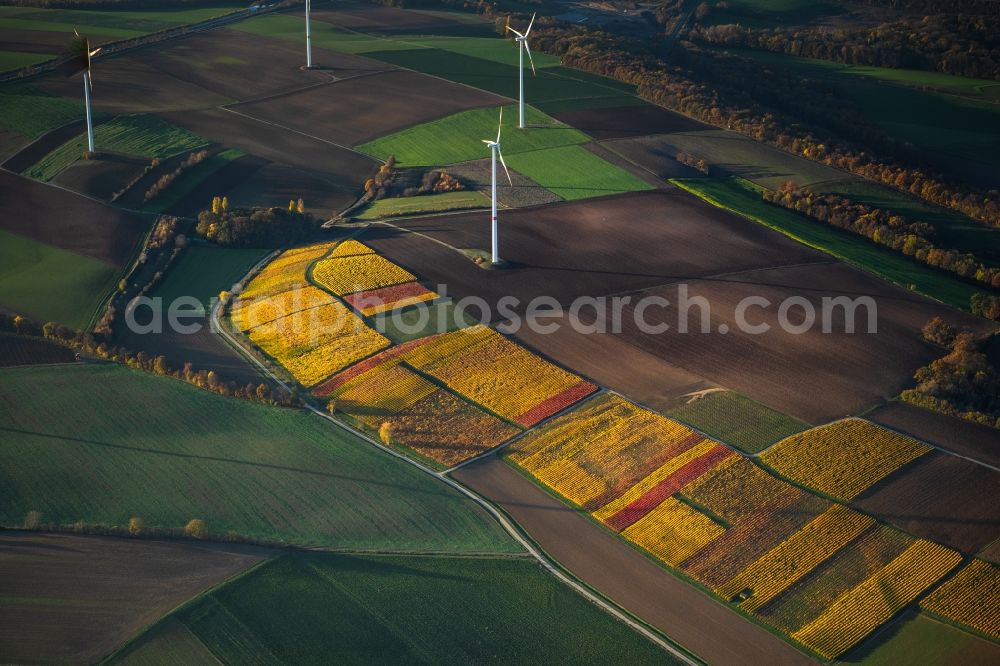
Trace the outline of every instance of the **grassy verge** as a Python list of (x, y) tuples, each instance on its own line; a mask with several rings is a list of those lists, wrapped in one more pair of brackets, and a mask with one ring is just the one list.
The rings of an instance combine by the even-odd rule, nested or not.
[[(94, 128), (95, 144), (98, 151), (111, 152), (134, 156), (163, 159), (181, 153), (205, 147), (208, 143), (205, 139), (164, 121), (154, 115), (122, 115)], [(24, 172), (27, 176), (48, 182), (66, 168), (81, 158), (86, 149), (86, 134), (84, 133), (58, 147)]]
[(733, 391), (717, 391), (705, 395), (692, 402), (677, 405), (666, 411), (666, 415), (686, 423), (714, 438), (737, 447), (748, 453), (755, 453), (788, 436), (808, 429), (810, 425), (776, 411)]
[(84, 328), (117, 278), (118, 270), (115, 266), (28, 239), (8, 232), (0, 231), (0, 303), (4, 308), (29, 315), (35, 320), (60, 322), (75, 328)]
[(941, 272), (922, 265), (914, 260), (878, 246), (864, 238), (810, 219), (802, 215), (768, 204), (761, 199), (759, 187), (741, 178), (716, 178), (677, 179), (670, 182), (716, 206), (738, 214), (782, 233), (802, 243), (823, 251), (896, 284), (965, 310), (969, 309), (971, 296), (984, 291)]
[[(570, 663), (607, 663), (613, 659), (625, 659), (629, 663), (675, 663), (671, 657), (551, 577), (533, 560), (522, 558), (461, 558), (341, 555), (318, 553), (294, 553), (278, 558), (217, 589), (173, 615), (212, 653), (224, 663), (241, 663), (264, 654), (280, 661), (303, 663), (333, 659), (339, 663), (363, 662), (374, 654), (386, 662), (470, 663), (489, 655), (503, 655), (502, 662), (523, 663), (555, 660)], [(129, 656), (166, 642), (154, 626), (147, 646), (141, 640), (119, 658), (123, 663), (133, 663)]]
[(0, 414), (4, 445), (0, 450), (0, 525), (20, 524), (29, 510), (41, 511), (45, 520), (65, 525), (80, 520), (94, 524), (125, 525), (130, 516), (141, 516), (149, 527), (181, 527), (194, 517), (204, 519), (211, 533), (224, 536), (229, 530), (253, 538), (337, 549), (406, 552), (521, 552), (519, 547), (479, 505), (412, 466), (390, 456), (320, 418), (303, 411), (268, 407), (204, 392), (182, 382), (107, 364), (9, 369), (0, 373), (0, 402), (11, 407)]

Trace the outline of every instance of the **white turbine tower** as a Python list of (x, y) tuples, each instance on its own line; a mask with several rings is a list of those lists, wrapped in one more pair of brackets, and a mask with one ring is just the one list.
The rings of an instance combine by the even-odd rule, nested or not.
[(59, 66), (71, 76), (83, 70), (88, 148), (89, 153), (95, 152), (95, 146), (92, 117), (91, 94), (93, 86), (91, 73), (92, 67), (92, 58), (100, 52), (101, 48), (91, 49), (89, 39), (74, 31), (74, 37), (70, 45), (69, 52), (70, 56), (67, 61)]
[(311, 0), (305, 0), (305, 22), (306, 30), (305, 34), (306, 40), (306, 53), (307, 59), (306, 68), (309, 69), (313, 68), (313, 62), (311, 42), (311, 24), (310, 20)]
[(497, 158), (499, 158), (511, 186), (512, 182), (510, 175), (502, 156), (500, 140), (502, 124), (502, 106), (500, 112), (500, 118), (496, 140), (483, 139), (482, 141), (487, 144), (491, 151), (491, 173), (492, 177), (491, 184), (491, 263), (495, 266), (500, 265), (497, 208)]
[(523, 34), (510, 27), (509, 16), (506, 29), (516, 35), (515, 40), (518, 44), (519, 54), (519, 128), (525, 129), (525, 105), (524, 82), (524, 56), (526, 52), (534, 75), (536, 72), (528, 42), (528, 38), (536, 16), (534, 13), (528, 26)]

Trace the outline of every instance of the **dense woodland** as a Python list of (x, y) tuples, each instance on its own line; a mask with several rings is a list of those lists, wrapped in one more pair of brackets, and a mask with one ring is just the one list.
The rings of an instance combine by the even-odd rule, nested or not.
[(866, 27), (838, 29), (797, 27), (793, 28), (751, 29), (738, 24), (706, 26), (695, 25), (688, 34), (692, 41), (735, 47), (755, 49), (838, 62), (846, 64), (927, 70), (980, 79), (1000, 80), (1000, 16), (949, 14), (937, 14), (885, 23), (872, 28)]

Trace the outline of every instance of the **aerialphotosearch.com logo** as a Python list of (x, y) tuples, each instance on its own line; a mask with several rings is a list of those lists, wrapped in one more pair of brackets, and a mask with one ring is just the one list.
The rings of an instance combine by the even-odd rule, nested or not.
[[(793, 335), (810, 333), (877, 333), (877, 303), (871, 296), (827, 296), (811, 299), (801, 295), (791, 295), (775, 303), (762, 295), (749, 295), (737, 301), (730, 311), (719, 313), (705, 296), (691, 294), (687, 283), (678, 283), (673, 299), (662, 295), (579, 297), (566, 304), (551, 296), (539, 295), (526, 302), (514, 296), (503, 296), (494, 304), (479, 296), (467, 296), (452, 302), (446, 285), (437, 285), (438, 298), (398, 307), (368, 295), (351, 298), (356, 313), (371, 313), (367, 324), (353, 311), (330, 296), (318, 296), (315, 290), (299, 290), (269, 299), (238, 299), (229, 305), (231, 318), (243, 332), (270, 326), (274, 334), (294, 337), (298, 346), (336, 333), (370, 327), (384, 334), (391, 331), (405, 335), (429, 335), (493, 322), (504, 333), (516, 334), (524, 328), (540, 335), (554, 334), (566, 325), (579, 334), (607, 334), (633, 330), (646, 335), (732, 333), (763, 335), (776, 330)], [(215, 320), (206, 316), (220, 305), (214, 297), (209, 312), (195, 297), (181, 297), (166, 303), (161, 298), (144, 296), (133, 299), (125, 310), (125, 323), (135, 334), (156, 334), (168, 330), (182, 334), (198, 334), (208, 323), (215, 332)]]

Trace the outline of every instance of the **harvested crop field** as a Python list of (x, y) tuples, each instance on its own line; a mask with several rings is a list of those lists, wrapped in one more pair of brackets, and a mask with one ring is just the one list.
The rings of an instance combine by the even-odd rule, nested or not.
[(266, 549), (234, 544), (206, 544), (7, 531), (0, 533), (0, 599), (0, 661), (7, 663), (94, 663), (179, 604), (270, 556)]
[[(367, 231), (364, 239), (429, 283), (447, 284), (451, 296), (479, 295), (494, 305), (505, 295), (515, 295), (524, 304), (541, 293), (567, 304), (575, 297), (616, 294), (659, 295), (677, 304), (679, 284), (688, 284), (689, 297), (705, 296), (710, 305), (709, 332), (699, 333), (700, 307), (692, 306), (688, 317), (694, 333), (677, 333), (681, 309), (652, 307), (644, 313), (649, 324), (670, 323), (671, 329), (661, 334), (642, 333), (634, 323), (635, 301), (624, 308), (622, 339), (629, 345), (660, 358), (711, 384), (728, 387), (772, 408), (809, 423), (819, 423), (854, 414), (890, 398), (911, 385), (913, 372), (940, 353), (919, 337), (920, 326), (937, 313), (980, 332), (985, 329), (982, 321), (892, 286), (746, 220), (700, 203), (681, 192), (655, 192), (502, 212), (501, 256), (511, 264), (505, 271), (484, 273), (460, 254), (424, 238), (382, 226)], [(778, 304), (791, 296), (805, 297), (821, 316), (823, 297), (872, 297), (877, 307), (878, 333), (867, 334), (864, 307), (859, 310), (855, 334), (845, 333), (843, 308), (830, 311), (831, 333), (821, 333), (821, 322), (803, 335), (782, 331), (777, 318)], [(399, 228), (416, 231), (459, 248), (489, 248), (489, 220), (480, 213), (398, 221)], [(581, 359), (570, 341), (586, 337), (573, 329), (552, 336), (557, 342), (540, 341), (541, 335), (523, 334), (529, 343), (571, 368)], [(748, 310), (748, 323), (767, 323), (772, 329), (765, 335), (742, 333), (734, 317), (737, 305), (747, 296), (767, 297), (771, 307)], [(663, 393), (659, 387), (650, 383), (637, 400)], [(787, 313), (791, 324), (801, 323), (802, 311), (798, 306)], [(582, 310), (584, 324), (594, 321), (593, 309)], [(591, 359), (590, 368), (620, 361), (615, 353), (606, 364)], [(594, 369), (580, 371), (602, 382)]]
[(668, 574), (656, 563), (552, 496), (495, 456), (490, 456), (451, 473), (455, 479), (496, 503), (521, 525), (536, 543), (573, 575), (710, 663), (757, 663), (812, 664), (812, 660), (763, 628), (754, 624), (686, 582)]
[[(509, 270), (486, 274), (459, 255), (417, 236), (382, 227), (365, 233), (376, 248), (428, 280), (448, 283), (454, 295), (477, 294), (495, 301), (508, 293), (526, 302), (541, 292), (567, 303), (577, 296), (598, 296), (643, 289), (676, 281), (784, 264), (823, 261), (826, 256), (679, 192), (655, 191), (502, 212), (501, 256), (512, 265)], [(489, 218), (479, 212), (397, 222), (402, 229), (418, 232), (460, 248), (489, 248)], [(716, 238), (728, 239), (723, 247), (711, 240)]]
[(1000, 466), (1000, 448), (997, 443), (1000, 433), (997, 429), (929, 410), (900, 401), (892, 401), (866, 414), (865, 418), (958, 454), (995, 466)]
[(233, 108), (241, 113), (289, 127), (339, 144), (356, 145), (398, 130), (473, 107), (495, 106), (508, 101), (501, 97), (454, 83), (408, 71), (397, 70), (351, 78), (255, 102), (237, 105)]
[(166, 119), (212, 141), (271, 161), (276, 165), (285, 165), (296, 168), (326, 184), (328, 188), (338, 193), (353, 192), (360, 195), (364, 181), (375, 172), (378, 162), (366, 156), (289, 129), (285, 129), (222, 109), (205, 110), (164, 114)]
[[(43, 158), (53, 150), (84, 132), (86, 127), (84, 118), (79, 118), (62, 125), (46, 133), (7, 159), (3, 165), (5, 169), (18, 173), (22, 173)], [(95, 126), (102, 122), (99, 117), (95, 122)]]
[[(114, 57), (103, 58), (95, 66), (95, 73), (93, 103), (95, 112), (112, 114), (207, 108), (235, 101), (227, 96), (182, 79), (176, 74), (156, 68), (147, 63), (132, 57), (132, 51)], [(37, 80), (37, 87), (49, 93), (74, 100), (79, 99), (81, 92), (79, 78), (67, 78), (58, 74), (49, 74)]]
[(269, 162), (254, 172), (242, 182), (224, 192), (229, 198), (231, 205), (248, 207), (255, 206), (286, 206), (288, 201), (303, 198), (307, 211), (324, 218), (332, 217), (355, 202), (361, 192), (360, 186), (344, 181), (331, 183), (321, 175), (290, 166)]
[(854, 501), (858, 507), (913, 534), (945, 544), (969, 554), (975, 553), (1000, 536), (1000, 505), (995, 499), (1000, 496), (1000, 473), (977, 464), (941, 452), (933, 452), (898, 471), (870, 489)]
[(640, 106), (634, 105), (619, 107), (581, 109), (556, 112), (552, 114), (557, 119), (586, 133), (599, 141), (623, 138), (711, 129), (710, 126), (683, 115), (651, 104)]
[(0, 367), (73, 362), (76, 354), (68, 348), (52, 343), (40, 338), (8, 333), (0, 333)]
[(314, 60), (323, 70), (302, 70), (306, 56), (300, 44), (228, 28), (195, 34), (165, 43), (162, 47), (142, 50), (129, 56), (154, 70), (166, 72), (181, 80), (235, 100), (246, 101), (289, 92), (338, 78), (386, 69), (388, 65), (368, 58), (314, 48)]
[(100, 204), (86, 198), (5, 171), (0, 173), (0, 229), (43, 243), (107, 263), (121, 266), (130, 258), (141, 236), (151, 223), (149, 219)]
[(64, 169), (51, 182), (92, 197), (108, 201), (129, 182), (143, 174), (143, 170), (151, 163), (148, 159), (111, 154), (105, 154), (96, 159), (81, 160)]

